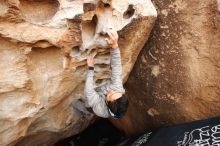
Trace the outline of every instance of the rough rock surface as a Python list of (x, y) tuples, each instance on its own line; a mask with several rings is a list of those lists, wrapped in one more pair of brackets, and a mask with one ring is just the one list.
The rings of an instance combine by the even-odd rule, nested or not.
[(220, 0), (168, 0), (164, 1), (158, 0), (154, 0), (155, 4), (158, 9), (158, 17), (149, 39), (145, 46), (142, 50), (126, 84), (127, 94), (130, 99), (129, 111), (126, 118), (120, 121), (113, 121), (118, 127), (122, 129), (128, 134), (133, 134), (148, 129), (166, 124), (174, 124), (217, 116), (220, 116), (220, 29)]
[(106, 28), (112, 28), (118, 31), (120, 36), (119, 45), (121, 49), (123, 68), (123, 77), (125, 82), (140, 51), (147, 39), (157, 14), (156, 10), (150, 0), (91, 0), (0, 0), (0, 104), (0, 146), (13, 145), (31, 146), (38, 145), (47, 145), (52, 144), (60, 139), (80, 132), (90, 124), (94, 116), (86, 116), (79, 114), (72, 108), (71, 104), (78, 99), (83, 97), (83, 89), (87, 67), (85, 59), (88, 53), (95, 55), (95, 67), (96, 75), (95, 79), (96, 85), (100, 85), (109, 81), (110, 74), (109, 63), (109, 50), (104, 39)]

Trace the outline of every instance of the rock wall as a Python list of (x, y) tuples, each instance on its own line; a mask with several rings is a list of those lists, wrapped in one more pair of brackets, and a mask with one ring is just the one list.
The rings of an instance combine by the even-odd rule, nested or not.
[(109, 81), (110, 74), (109, 61), (109, 49), (104, 39), (106, 35), (105, 28), (112, 28), (119, 32), (120, 39), (119, 44), (122, 53), (123, 73), (124, 82), (125, 82), (134, 64), (139, 53), (147, 39), (155, 20), (157, 14), (156, 10), (150, 0), (141, 0), (139, 1), (131, 0), (40, 0), (0, 0), (0, 104), (0, 146), (13, 145), (30, 146), (39, 145), (51, 145), (60, 139), (78, 133), (87, 127), (93, 121), (94, 116), (87, 116), (80, 114), (73, 109), (71, 105), (78, 99), (82, 98), (85, 78), (87, 68), (86, 63), (86, 57), (89, 53), (95, 55), (95, 68), (96, 74), (95, 81), (96, 85), (104, 84)]
[(128, 134), (132, 134), (167, 124), (174, 124), (217, 116), (220, 116), (220, 28), (220, 0), (165, 0), (167, 1), (153, 0), (158, 10), (158, 18), (150, 36), (145, 46), (142, 50), (126, 84), (126, 89), (130, 102), (129, 111), (126, 118), (119, 121), (113, 121), (114, 124), (123, 130)]

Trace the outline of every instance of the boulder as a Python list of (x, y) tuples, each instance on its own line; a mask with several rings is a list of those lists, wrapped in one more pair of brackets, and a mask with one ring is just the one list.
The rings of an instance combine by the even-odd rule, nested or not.
[(13, 145), (23, 146), (46, 145), (52, 145), (57, 141), (68, 136), (76, 134), (83, 130), (94, 120), (95, 116), (81, 113), (72, 108), (72, 104), (83, 97), (84, 84), (87, 70), (86, 57), (89, 54), (95, 55), (95, 70), (96, 74), (95, 79), (96, 87), (109, 81), (110, 77), (109, 58), (109, 49), (104, 39), (106, 36), (106, 29), (111, 28), (119, 32), (120, 39), (119, 44), (121, 50), (123, 69), (123, 78), (125, 82), (136, 60), (139, 53), (146, 41), (156, 18), (157, 14), (156, 10), (150, 0), (141, 0), (139, 1), (129, 0), (32, 0), (0, 0), (0, 80), (0, 146)]
[(145, 46), (142, 50), (126, 84), (126, 89), (130, 102), (129, 111), (124, 119), (113, 121), (117, 127), (122, 129), (128, 134), (133, 134), (156, 128), (163, 125), (169, 125), (213, 117), (220, 116), (220, 28), (220, 21), (219, 0), (210, 0), (206, 1), (196, 0), (189, 0), (185, 1), (179, 0), (165, 0), (167, 1), (153, 0), (158, 10), (158, 18), (147, 42)]

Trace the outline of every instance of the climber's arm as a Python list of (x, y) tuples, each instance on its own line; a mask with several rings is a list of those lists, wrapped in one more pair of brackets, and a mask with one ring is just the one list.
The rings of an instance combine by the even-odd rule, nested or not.
[(112, 71), (111, 76), (111, 82), (114, 88), (117, 88), (115, 89), (122, 91), (120, 92), (124, 92), (122, 77), (122, 68), (121, 59), (120, 50), (118, 46), (118, 36), (117, 32), (111, 31), (111, 29), (108, 33), (109, 36), (110, 37), (105, 40), (111, 45), (110, 54), (110, 63)]
[(98, 94), (94, 89), (93, 84), (94, 70), (90, 68), (92, 68), (93, 67), (89, 67), (87, 74), (85, 85), (85, 95), (87, 99), (87, 101), (90, 107), (94, 107), (93, 106), (99, 99), (100, 98)]
[(113, 85), (114, 86), (119, 87), (117, 88), (123, 89), (122, 76), (122, 70), (121, 59), (120, 52), (119, 48), (113, 48), (115, 49), (111, 49), (110, 52), (111, 60), (110, 58), (111, 62), (111, 67), (112, 71), (111, 76), (111, 81)]
[(98, 115), (98, 116), (106, 118), (110, 116), (108, 112), (107, 106), (106, 105), (104, 99), (100, 97), (98, 93), (94, 90), (93, 83), (94, 72), (93, 57), (89, 57), (88, 56), (87, 61), (89, 67), (86, 80), (85, 87), (85, 95), (87, 99), (86, 99), (88, 103), (89, 106), (92, 107), (92, 108), (96, 115)]

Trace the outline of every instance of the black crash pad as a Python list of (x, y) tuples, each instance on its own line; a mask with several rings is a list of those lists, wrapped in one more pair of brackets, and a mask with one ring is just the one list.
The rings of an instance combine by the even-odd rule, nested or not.
[(220, 146), (220, 117), (216, 117), (218, 118), (214, 118), (203, 120), (193, 122), (174, 126), (168, 126), (160, 128), (157, 132), (153, 134), (149, 141), (142, 145), (153, 146)]

